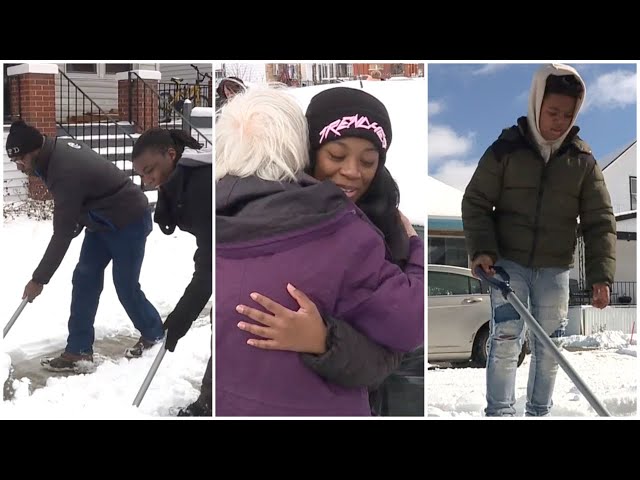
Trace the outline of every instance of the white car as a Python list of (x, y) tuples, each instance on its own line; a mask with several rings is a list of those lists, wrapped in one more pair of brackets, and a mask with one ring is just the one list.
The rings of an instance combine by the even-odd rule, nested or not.
[[(474, 366), (485, 367), (489, 343), (489, 324), (491, 317), (489, 286), (472, 276), (471, 269), (447, 265), (428, 265), (428, 362), (441, 362), (466, 363), (470, 361)], [(527, 349), (526, 341), (518, 361), (518, 366), (523, 362)]]

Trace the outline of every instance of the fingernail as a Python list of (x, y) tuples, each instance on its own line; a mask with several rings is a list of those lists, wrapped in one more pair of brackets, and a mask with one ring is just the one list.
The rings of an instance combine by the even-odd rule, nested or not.
[(247, 345), (248, 344), (252, 346), (256, 345), (255, 344), (254, 340), (252, 339), (248, 339), (247, 341)]
[(245, 329), (245, 325), (246, 326), (244, 322), (240, 322), (237, 324), (238, 328), (243, 329)]
[(296, 288), (290, 283), (288, 283), (287, 287), (289, 291), (293, 291), (292, 292), (296, 290)]
[(250, 296), (253, 300), (257, 300), (258, 296), (258, 294), (256, 293), (251, 293)]
[(237, 305), (236, 307), (236, 311), (240, 313), (244, 313), (243, 312), (244, 309), (242, 305)]

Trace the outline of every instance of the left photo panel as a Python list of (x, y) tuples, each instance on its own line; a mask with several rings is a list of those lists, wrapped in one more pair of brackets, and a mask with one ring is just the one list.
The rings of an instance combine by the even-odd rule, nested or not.
[(95, 418), (212, 417), (212, 287), (213, 71), (211, 63), (65, 63), (3, 64), (4, 95), (3, 222), (1, 231), (0, 275), (2, 279), (1, 315), (4, 336), (0, 344), (0, 377), (4, 385), (0, 418)]

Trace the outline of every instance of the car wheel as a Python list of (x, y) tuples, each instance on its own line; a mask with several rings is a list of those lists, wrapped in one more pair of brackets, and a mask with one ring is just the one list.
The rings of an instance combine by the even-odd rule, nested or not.
[(472, 349), (472, 356), (471, 361), (473, 366), (482, 368), (486, 367), (489, 341), (489, 326), (487, 324), (480, 328), (475, 337)]
[[(473, 366), (482, 368), (486, 367), (487, 360), (488, 356), (490, 336), (489, 335), (489, 325), (486, 324), (477, 332), (472, 349), (472, 356), (471, 361)], [(523, 362), (527, 353), (528, 347), (528, 342), (525, 341), (519, 356), (517, 366), (519, 367)]]

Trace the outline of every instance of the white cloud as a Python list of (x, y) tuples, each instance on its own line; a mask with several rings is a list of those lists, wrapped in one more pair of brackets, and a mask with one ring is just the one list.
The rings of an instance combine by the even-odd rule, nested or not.
[(516, 96), (515, 101), (518, 105), (523, 106), (528, 109), (528, 102), (530, 93), (530, 89), (526, 89)]
[(477, 166), (477, 161), (471, 163), (458, 160), (451, 160), (443, 164), (436, 172), (432, 174), (433, 177), (461, 191), (464, 191), (472, 176)]
[(434, 101), (429, 101), (428, 106), (428, 114), (429, 116), (436, 115), (440, 113), (445, 109), (445, 105), (443, 101), (439, 101), (433, 100)]
[(455, 156), (458, 157), (466, 155), (471, 150), (473, 142), (473, 133), (470, 133), (465, 136), (458, 135), (451, 127), (443, 125), (434, 125), (429, 127), (428, 138), (429, 163), (433, 164), (444, 158)]
[(637, 73), (626, 70), (617, 70), (599, 76), (593, 81), (587, 83), (587, 97), (585, 105), (583, 107), (583, 112), (589, 108), (597, 108), (606, 109), (623, 108), (631, 105), (635, 105), (636, 101)]
[(473, 75), (489, 75), (497, 72), (504, 69), (510, 65), (506, 63), (492, 63), (490, 64), (485, 64), (479, 68), (474, 69), (472, 72)]

